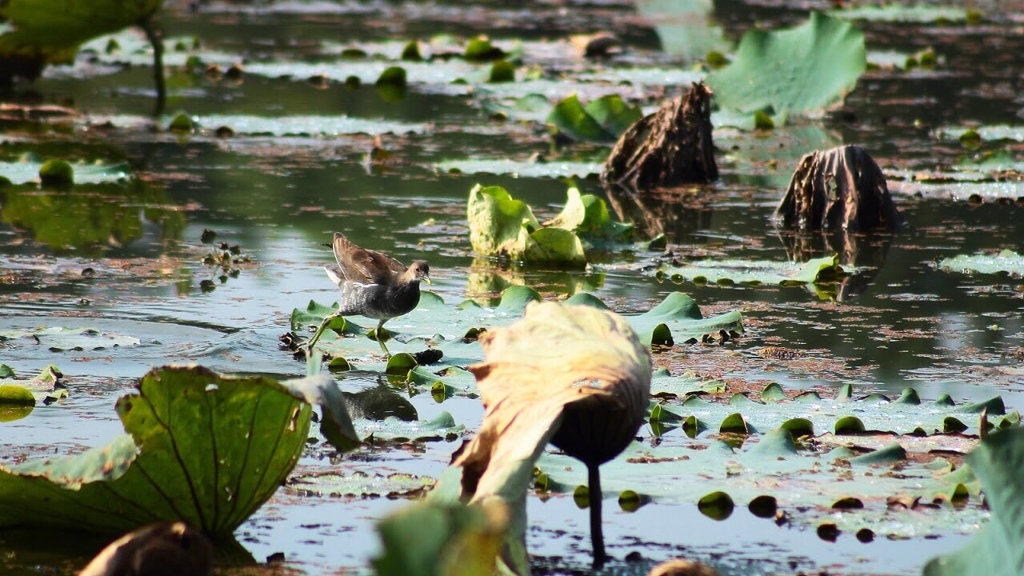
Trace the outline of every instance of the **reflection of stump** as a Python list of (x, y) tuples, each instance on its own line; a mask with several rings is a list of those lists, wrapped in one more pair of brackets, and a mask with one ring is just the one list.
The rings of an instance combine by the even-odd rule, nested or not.
[(647, 116), (633, 124), (621, 137), (605, 163), (601, 179), (604, 186), (618, 185), (635, 190), (646, 190), (656, 187), (668, 187), (686, 183), (702, 183), (717, 180), (718, 172), (714, 157), (710, 116), (710, 103), (711, 91), (702, 83), (693, 85), (686, 95), (666, 103), (655, 113)]
[(781, 226), (798, 228), (802, 230), (837, 230), (858, 231), (881, 227), (893, 231), (904, 223), (888, 191), (885, 178), (880, 168), (863, 148), (852, 144), (825, 151), (816, 151), (802, 157), (785, 193), (775, 212), (775, 219)]
[(635, 192), (616, 186), (607, 189), (607, 198), (611, 207), (621, 220), (632, 222), (639, 237), (653, 238), (663, 234), (668, 242), (677, 242), (698, 230), (710, 228), (712, 213), (711, 205), (714, 198), (713, 191), (709, 185), (689, 185), (680, 187), (661, 188), (647, 192)]

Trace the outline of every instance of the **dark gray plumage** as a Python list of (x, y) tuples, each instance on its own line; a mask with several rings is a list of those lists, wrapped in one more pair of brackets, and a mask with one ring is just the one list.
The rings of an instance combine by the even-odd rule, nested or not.
[(417, 260), (407, 267), (384, 253), (359, 247), (350, 241), (343, 234), (335, 232), (332, 244), (337, 266), (325, 267), (328, 276), (341, 290), (338, 311), (326, 318), (307, 345), (311, 350), (328, 321), (337, 315), (359, 315), (379, 320), (376, 331), (378, 343), (386, 356), (391, 356), (385, 345), (381, 329), (386, 320), (409, 313), (418, 305), (420, 297), (420, 281), (430, 283), (428, 262)]

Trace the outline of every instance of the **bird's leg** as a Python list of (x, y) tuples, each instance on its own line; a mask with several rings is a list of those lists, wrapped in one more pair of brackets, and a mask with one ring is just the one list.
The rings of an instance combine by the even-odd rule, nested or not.
[(382, 329), (383, 325), (386, 321), (385, 319), (379, 321), (378, 325), (375, 331), (376, 338), (383, 352), (386, 359), (390, 358), (391, 356), (384, 342), (384, 337), (382, 333)]
[(590, 518), (590, 525), (593, 553), (593, 569), (600, 569), (606, 561), (602, 527), (602, 497), (599, 464), (593, 464), (587, 463)]
[(313, 335), (307, 342), (305, 347), (306, 349), (307, 359), (316, 343), (320, 338), (331, 322), (334, 319), (341, 315), (336, 312), (326, 316), (322, 321)]

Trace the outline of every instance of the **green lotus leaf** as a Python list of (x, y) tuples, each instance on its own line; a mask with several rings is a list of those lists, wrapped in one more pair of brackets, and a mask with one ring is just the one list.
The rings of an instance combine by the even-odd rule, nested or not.
[(530, 233), (541, 228), (529, 206), (524, 202), (513, 199), (505, 189), (498, 186), (483, 187), (478, 184), (471, 190), (467, 210), (467, 216), (470, 228), (470, 240), (475, 252), (487, 256), (495, 256), (504, 255), (514, 260), (521, 260), (526, 250)]
[(0, 384), (0, 405), (26, 405), (31, 406), (35, 405), (36, 401), (35, 397), (30, 389), (19, 385), (9, 384)]
[[(227, 537), (275, 492), (295, 464), (307, 441), (312, 409), (306, 398), (318, 396), (325, 399), (335, 398), (337, 388), (329, 378), (305, 379), (284, 383), (263, 377), (226, 377), (196, 366), (155, 368), (138, 382), (137, 392), (120, 397), (115, 408), (127, 432), (106, 445), (76, 455), (0, 467), (0, 526), (76, 529), (107, 534), (122, 533), (153, 522), (183, 520), (214, 537)], [(347, 435), (350, 447), (356, 440), (343, 406), (324, 403), (326, 420)]]
[(632, 231), (632, 224), (613, 221), (604, 200), (594, 195), (588, 194), (582, 195), (577, 187), (570, 187), (567, 192), (567, 201), (559, 215), (544, 224), (544, 226), (561, 228), (572, 232), (590, 245), (607, 241), (624, 242), (629, 241)]
[(1024, 565), (1024, 550), (1019, 544), (1024, 538), (1024, 515), (1019, 513), (1024, 495), (1024, 477), (1020, 474), (1024, 461), (1024, 429), (1014, 428), (989, 435), (966, 459), (971, 469), (981, 481), (991, 513), (991, 518), (977, 535), (961, 550), (932, 560), (925, 567), (923, 573), (927, 576), (949, 576), (963, 574), (985, 574), (993, 576), (1010, 576), (1020, 573), (1020, 567)]
[(632, 125), (643, 117), (643, 113), (639, 107), (630, 106), (624, 102), (620, 96), (611, 94), (590, 101), (584, 107), (585, 112), (597, 122), (602, 128), (616, 139), (628, 130)]
[(546, 121), (558, 132), (576, 140), (596, 142), (613, 142), (643, 115), (639, 108), (628, 106), (618, 95), (607, 95), (589, 102), (585, 107), (579, 100), (576, 94), (572, 94), (555, 105)]
[(866, 67), (864, 35), (850, 23), (813, 12), (809, 21), (795, 28), (776, 31), (750, 30), (744, 34), (733, 61), (726, 67), (708, 75), (707, 82), (714, 92), (716, 102), (722, 107), (746, 113), (769, 110), (779, 116), (817, 111), (837, 102), (853, 88)]

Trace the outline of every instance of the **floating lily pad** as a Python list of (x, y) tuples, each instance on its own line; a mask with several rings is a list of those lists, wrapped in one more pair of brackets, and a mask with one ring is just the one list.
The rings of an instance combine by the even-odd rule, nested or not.
[(829, 11), (828, 15), (833, 17), (851, 20), (915, 23), (962, 22), (967, 21), (967, 10), (959, 7), (933, 6), (922, 4), (906, 5), (908, 4), (891, 3), (893, 4), (851, 6), (851, 7)]
[(985, 402), (950, 406), (945, 401), (916, 404), (888, 400), (883, 397), (866, 397), (856, 400), (840, 395), (830, 399), (807, 393), (790, 400), (779, 400), (761, 403), (741, 395), (733, 396), (727, 404), (705, 400), (695, 396), (687, 397), (681, 406), (670, 402), (663, 405), (661, 409), (673, 413), (680, 419), (693, 416), (707, 429), (717, 430), (728, 417), (739, 411), (751, 432), (762, 432), (777, 428), (793, 418), (801, 418), (810, 421), (814, 430), (824, 431), (836, 429), (837, 424), (847, 418), (854, 418), (859, 422), (860, 430), (879, 431), (905, 435), (920, 430), (932, 435), (946, 430), (948, 417), (962, 424), (965, 431), (978, 434), (978, 417), (982, 408), (987, 407), (990, 414), (1001, 416), (1007, 412), (1001, 398), (996, 396)]
[(795, 28), (777, 31), (752, 30), (745, 33), (732, 63), (708, 75), (707, 82), (711, 87), (720, 106), (747, 113), (768, 110), (783, 117), (790, 113), (805, 113), (820, 110), (841, 100), (854, 86), (865, 69), (865, 50), (863, 34), (850, 23), (813, 12), (808, 22)]
[(976, 272), (984, 274), (1007, 273), (1017, 277), (1024, 275), (1024, 256), (1011, 250), (1004, 250), (995, 255), (960, 255), (950, 258), (939, 260), (938, 267), (944, 270), (958, 272)]
[(266, 117), (246, 115), (211, 115), (197, 116), (196, 121), (199, 126), (212, 131), (224, 126), (230, 127), (236, 134), (277, 136), (331, 136), (349, 134), (405, 134), (409, 133), (422, 134), (430, 128), (425, 123), (407, 123), (391, 120), (359, 118), (344, 116), (286, 116)]
[[(125, 163), (112, 164), (77, 162), (70, 164), (74, 172), (74, 181), (81, 184), (91, 183), (120, 182), (133, 178), (135, 172)], [(40, 181), (39, 171), (45, 162), (26, 159), (21, 161), (11, 162), (0, 162), (0, 176), (6, 177), (13, 183), (17, 184)]]
[(467, 174), (507, 174), (523, 178), (561, 178), (573, 176), (584, 177), (601, 172), (603, 166), (599, 163), (554, 160), (533, 162), (508, 159), (467, 159), (463, 160), (448, 160), (440, 162), (436, 165), (438, 169), (444, 172), (451, 172), (455, 171)]
[[(468, 377), (457, 369), (448, 377), (434, 373), (482, 360), (482, 350), (475, 338), (483, 329), (506, 325), (522, 317), (528, 303), (540, 300), (540, 295), (534, 290), (520, 286), (512, 286), (503, 291), (499, 304), (494, 307), (485, 307), (469, 299), (456, 306), (447, 305), (438, 295), (422, 291), (419, 306), (408, 314), (390, 321), (387, 325), (394, 339), (388, 343), (392, 353), (417, 352), (429, 346), (440, 349), (445, 354), (437, 366), (413, 368), (406, 378), (410, 382), (432, 387), (436, 382), (473, 394), (472, 386), (462, 384)], [(658, 306), (643, 314), (623, 316), (646, 344), (681, 344), (720, 338), (723, 331), (729, 338), (743, 333), (742, 314), (737, 310), (705, 318), (696, 303), (687, 295), (676, 292), (668, 295)], [(370, 359), (361, 368), (383, 371), (385, 367), (381, 359), (374, 357), (380, 352), (377, 343), (368, 337), (368, 329), (347, 317), (335, 330), (326, 330), (317, 345), (318, 349), (335, 356)], [(306, 309), (295, 309), (292, 314), (292, 331), (304, 334), (310, 326), (316, 326), (335, 309), (311, 301)], [(568, 303), (608, 307), (591, 295), (577, 295), (567, 300)]]
[(383, 496), (391, 498), (411, 495), (429, 488), (437, 481), (433, 478), (400, 473), (385, 474), (360, 472), (346, 473), (329, 471), (289, 477), (285, 487), (286, 492), (305, 496), (328, 497), (348, 496), (352, 497)]
[(138, 338), (121, 334), (106, 332), (101, 332), (92, 328), (75, 328), (51, 327), (22, 330), (10, 330), (0, 331), (0, 340), (10, 346), (19, 348), (24, 347), (42, 347), (55, 352), (70, 351), (101, 350), (112, 347), (137, 346), (141, 343)]
[(405, 421), (393, 416), (382, 420), (355, 419), (354, 424), (356, 429), (360, 436), (368, 441), (372, 440), (395, 441), (452, 441), (460, 437), (465, 430), (465, 426), (457, 423), (449, 412), (443, 412), (429, 421)]
[(722, 285), (743, 284), (749, 285), (774, 284), (785, 286), (799, 286), (822, 282), (834, 282), (846, 275), (836, 255), (808, 260), (804, 263), (769, 261), (725, 260), (697, 261), (678, 266), (661, 265), (654, 272), (659, 279), (669, 279), (675, 281), (687, 280), (699, 284), (718, 284)]

